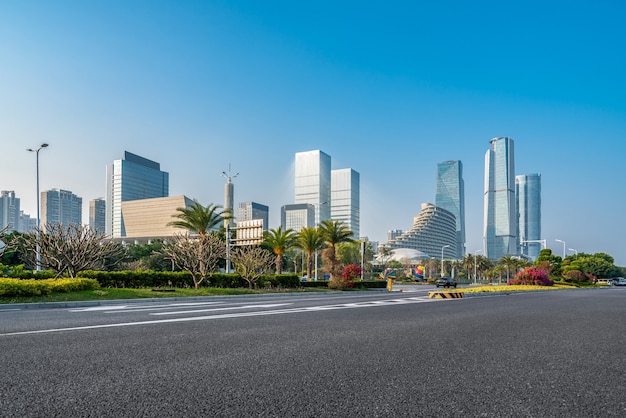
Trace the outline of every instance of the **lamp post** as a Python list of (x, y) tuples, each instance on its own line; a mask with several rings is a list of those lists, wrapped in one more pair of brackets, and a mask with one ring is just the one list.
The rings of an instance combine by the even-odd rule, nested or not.
[(478, 283), (477, 282), (477, 253), (482, 252), (482, 249), (481, 249), (474, 251), (474, 284)]
[(36, 149), (29, 148), (27, 151), (36, 153), (36, 188), (37, 222), (37, 229), (36, 233), (37, 235), (36, 258), (36, 270), (39, 271), (40, 269), (40, 244), (39, 246), (40, 238), (40, 203), (39, 180), (39, 151), (49, 146), (47, 143), (43, 143)]
[[(319, 226), (319, 222), (317, 220), (319, 219), (320, 215), (319, 216), (320, 206), (329, 203), (326, 201), (319, 203), (316, 208), (316, 215), (315, 213), (316, 219), (316, 228), (320, 227)], [(315, 253), (315, 281), (319, 280), (318, 279), (318, 250), (316, 250)]]
[(555, 239), (556, 242), (559, 242), (563, 244), (563, 254), (562, 258), (565, 259), (565, 251), (566, 245), (565, 241), (559, 239)]
[(578, 251), (576, 249), (570, 248), (567, 250), (574, 252), (576, 256), (578, 255)]
[(441, 254), (441, 277), (444, 277), (444, 249), (451, 246), (452, 245), (445, 245), (442, 247)]

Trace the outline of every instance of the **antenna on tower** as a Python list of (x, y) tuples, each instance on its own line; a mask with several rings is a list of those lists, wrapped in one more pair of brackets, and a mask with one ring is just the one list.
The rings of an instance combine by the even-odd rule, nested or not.
[(221, 174), (222, 176), (226, 178), (228, 183), (231, 183), (233, 178), (237, 177), (239, 174), (239, 172), (238, 172), (233, 175), (232, 174), (231, 168), (231, 164), (229, 163), (228, 173), (224, 171)]

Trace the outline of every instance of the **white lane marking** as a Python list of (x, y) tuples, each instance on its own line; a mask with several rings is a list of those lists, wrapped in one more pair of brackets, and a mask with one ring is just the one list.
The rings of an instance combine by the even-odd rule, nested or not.
[[(168, 323), (186, 322), (210, 320), (247, 317), (287, 314), (295, 313), (312, 312), (323, 310), (332, 310), (362, 308), (384, 306), (384, 305), (373, 302), (364, 302), (360, 304), (347, 304), (285, 309), (247, 312), (220, 314), (216, 315), (163, 319), (156, 320), (109, 324), (61, 328), (5, 333), (1, 333), (0, 336), (11, 336), (35, 334), (43, 334), (56, 332), (71, 331), (123, 327), (143, 325), (152, 325)], [(413, 298), (401, 299), (404, 303), (427, 303), (437, 301), (434, 299), (430, 299), (422, 297), (411, 297)], [(400, 301), (397, 299), (387, 300), (391, 304)]]
[(175, 303), (163, 305), (152, 305), (148, 306), (144, 305), (115, 305), (101, 306), (82, 308), (76, 308), (68, 310), (71, 312), (105, 311), (110, 311), (104, 313), (109, 313), (130, 312), (152, 310), (167, 309), (184, 306), (202, 306), (220, 304), (225, 302), (201, 302), (193, 303), (189, 303)]
[(262, 308), (272, 308), (282, 306), (291, 305), (291, 303), (285, 303), (281, 304), (277, 304), (255, 305), (251, 305), (237, 306), (216, 308), (202, 309), (198, 309), (181, 311), (167, 312), (163, 312), (151, 313), (150, 315), (156, 316), (169, 315), (186, 314), (190, 313), (209, 312), (216, 311), (237, 310), (241, 309)]

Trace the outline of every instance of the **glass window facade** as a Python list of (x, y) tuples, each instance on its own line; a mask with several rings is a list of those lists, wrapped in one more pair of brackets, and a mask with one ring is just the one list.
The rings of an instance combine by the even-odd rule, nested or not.
[(107, 167), (107, 199), (106, 234), (116, 238), (125, 236), (125, 232), (123, 220), (121, 202), (169, 196), (169, 174), (160, 170), (160, 164), (126, 151), (124, 159), (114, 161), (112, 165)]
[(538, 174), (516, 175), (516, 196), (518, 216), (518, 234), (521, 247), (521, 254), (533, 260), (537, 259), (542, 248), (541, 242), (524, 242), (527, 241), (541, 241), (541, 176)]
[(14, 231), (19, 229), (20, 205), (20, 199), (15, 197), (15, 191), (0, 191), (0, 231), (4, 228), (8, 227), (8, 232)]
[(263, 220), (263, 228), (266, 232), (268, 230), (269, 218), (269, 207), (255, 202), (241, 202), (238, 209), (237, 222), (256, 220), (260, 219)]
[(52, 189), (41, 193), (41, 222), (42, 228), (47, 224), (56, 224), (67, 225), (71, 224), (78, 225), (82, 225), (82, 198), (75, 195), (70, 191), (58, 189)]
[(447, 161), (438, 164), (437, 171), (436, 196), (435, 205), (444, 209), (450, 212), (455, 216), (456, 222), (456, 258), (459, 259), (463, 258), (465, 254), (465, 218), (464, 195), (464, 187), (462, 165), (462, 161)]
[(491, 149), (486, 152), (485, 159), (484, 221), (484, 251), (487, 258), (497, 260), (506, 255), (513, 255), (518, 254), (517, 222), (517, 214), (515, 196), (514, 142), (511, 138), (503, 137), (490, 139)]
[(295, 153), (295, 204), (312, 204), (315, 208), (315, 224), (331, 218), (331, 157), (327, 154), (319, 150)]
[(311, 204), (292, 204), (290, 205), (286, 205), (281, 208), (281, 225), (283, 230), (291, 229), (296, 232), (299, 232), (302, 228), (309, 227), (316, 227), (315, 218), (315, 207)]
[(351, 168), (345, 169), (332, 170), (331, 175), (331, 219), (344, 222), (353, 233), (353, 238), (357, 240), (360, 236), (360, 174)]

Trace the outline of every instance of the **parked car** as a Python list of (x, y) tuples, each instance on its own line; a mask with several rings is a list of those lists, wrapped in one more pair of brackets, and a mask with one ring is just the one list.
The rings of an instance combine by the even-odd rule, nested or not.
[(616, 286), (626, 286), (626, 278), (621, 277), (613, 279), (613, 285)]
[(436, 286), (437, 288), (441, 287), (445, 287), (449, 288), (452, 287), (456, 288), (457, 287), (457, 283), (455, 279), (451, 278), (447, 278), (443, 277), (445, 278), (438, 278), (436, 282)]

